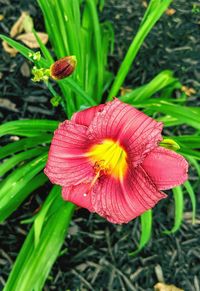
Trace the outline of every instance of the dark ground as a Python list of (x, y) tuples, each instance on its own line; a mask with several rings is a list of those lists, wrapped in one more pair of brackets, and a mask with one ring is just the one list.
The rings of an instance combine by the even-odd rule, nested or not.
[[(94, 215), (89, 215), (86, 210), (79, 210), (75, 215), (71, 225), (69, 235), (62, 249), (62, 254), (55, 264), (47, 282), (44, 290), (58, 290), (63, 291), (67, 289), (74, 290), (122, 290), (151, 291), (156, 283), (164, 278), (165, 282), (174, 284), (186, 291), (200, 291), (200, 215), (199, 208), (195, 227), (191, 223), (191, 206), (186, 193), (185, 206), (185, 220), (180, 230), (175, 235), (167, 236), (162, 234), (163, 229), (173, 226), (173, 202), (170, 193), (168, 201), (163, 201), (154, 209), (154, 229), (153, 238), (146, 248), (135, 258), (129, 257), (128, 252), (133, 250), (139, 237), (139, 229), (138, 220), (123, 226), (115, 226)], [(132, 71), (126, 81), (128, 88), (147, 82), (162, 69), (172, 69), (184, 84), (195, 89), (198, 93), (191, 99), (196, 106), (200, 103), (199, 99), (200, 71), (199, 55), (200, 47), (200, 14), (192, 12), (193, 1), (178, 0), (171, 6), (177, 10), (173, 16), (164, 15), (161, 20), (153, 30), (142, 48)], [(23, 76), (21, 68), (25, 61), (20, 55), (12, 59), (1, 50), (0, 77), (0, 98), (8, 99), (16, 105), (15, 111), (1, 107), (0, 116), (3, 122), (23, 118), (43, 118), (58, 119), (63, 120), (63, 116), (58, 109), (52, 109), (49, 94), (42, 85), (35, 84), (28, 78)], [(109, 0), (105, 6), (101, 19), (110, 19), (114, 25), (116, 37), (114, 56), (110, 56), (111, 67), (116, 70), (124, 53), (137, 29), (139, 22), (145, 10), (140, 1), (126, 0), (127, 1)], [(7, 276), (28, 231), (28, 227), (20, 224), (21, 220), (31, 215), (41, 202), (40, 195), (35, 194), (30, 203), (30, 199), (0, 227), (0, 291), (6, 280)], [(10, 27), (19, 15), (21, 10), (28, 10), (33, 17), (38, 30), (44, 30), (41, 15), (35, 1), (18, 1), (0, 0), (1, 12), (6, 17), (0, 23), (0, 32), (8, 34)], [(199, 184), (196, 177), (192, 177), (197, 194), (200, 194)], [(48, 187), (43, 192), (48, 193)]]

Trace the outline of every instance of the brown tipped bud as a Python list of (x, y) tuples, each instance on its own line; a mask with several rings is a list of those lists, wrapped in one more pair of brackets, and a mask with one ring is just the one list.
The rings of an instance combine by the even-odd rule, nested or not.
[(58, 80), (64, 79), (72, 74), (76, 67), (77, 61), (75, 56), (68, 56), (63, 58), (62, 58), (57, 61), (51, 65), (50, 70), (50, 75), (53, 79)]

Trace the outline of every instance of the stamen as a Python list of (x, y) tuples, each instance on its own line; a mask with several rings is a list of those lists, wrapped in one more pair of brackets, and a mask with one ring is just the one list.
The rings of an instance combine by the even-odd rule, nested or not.
[[(105, 139), (100, 143), (92, 146), (88, 152), (87, 151), (87, 156), (93, 164), (95, 174), (98, 174), (99, 177), (103, 175), (111, 175), (116, 178), (121, 180), (126, 173), (127, 167), (127, 154), (126, 152), (116, 140), (116, 142), (112, 140)], [(103, 156), (103, 161), (102, 159)]]
[(87, 195), (91, 190), (100, 176), (100, 171), (102, 170), (99, 170), (96, 174), (92, 181), (91, 182), (89, 186), (87, 191), (83, 194), (84, 197), (88, 196)]
[(110, 170), (110, 167), (108, 166), (108, 162), (107, 162), (104, 160), (98, 160), (100, 161), (96, 161), (94, 165), (94, 169), (95, 173), (98, 173), (99, 171), (100, 176), (104, 174), (108, 174)]
[(110, 167), (106, 167), (106, 164), (104, 160), (100, 160), (102, 161), (95, 162), (94, 168), (95, 174), (96, 174), (91, 182), (87, 191), (83, 195), (85, 198), (87, 195), (91, 190), (94, 186), (96, 182), (101, 176), (106, 175), (108, 174), (110, 169), (108, 168)]

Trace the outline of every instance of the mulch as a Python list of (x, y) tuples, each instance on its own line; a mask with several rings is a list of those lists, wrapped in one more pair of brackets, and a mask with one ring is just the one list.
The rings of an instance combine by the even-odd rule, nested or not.
[[(134, 250), (140, 237), (139, 219), (123, 226), (111, 224), (94, 214), (89, 214), (86, 210), (82, 209), (76, 212), (60, 256), (56, 262), (43, 290), (92, 290), (120, 290), (151, 291), (158, 281), (174, 284), (186, 291), (200, 291), (200, 213), (199, 208), (195, 226), (191, 222), (191, 205), (186, 193), (184, 221), (180, 230), (174, 235), (163, 235), (163, 229), (170, 229), (173, 225), (173, 198), (169, 192), (169, 198), (155, 207), (154, 218), (153, 237), (148, 246), (135, 257), (131, 257), (128, 253)], [(145, 83), (163, 69), (172, 69), (184, 85), (194, 88), (197, 92), (190, 100), (197, 107), (200, 103), (200, 72), (199, 52), (200, 48), (200, 13), (193, 13), (193, 1), (178, 0), (171, 5), (177, 12), (172, 16), (164, 15), (146, 40), (140, 52), (126, 81), (125, 86), (132, 88)], [(52, 108), (50, 101), (51, 96), (42, 84), (35, 84), (30, 79), (31, 65), (18, 54), (16, 58), (11, 58), (4, 51), (0, 49), (0, 99), (5, 99), (11, 102), (7, 107), (1, 107), (0, 117), (3, 122), (24, 118), (33, 118), (64, 119), (64, 115), (59, 108)], [(49, 192), (50, 184), (43, 189), (43, 194), (34, 193), (7, 221), (0, 226), (0, 291), (2, 288), (28, 231), (29, 226), (20, 224), (21, 220), (32, 215)], [(115, 49), (114, 54), (110, 56), (110, 68), (116, 72), (127, 48), (136, 32), (140, 21), (145, 9), (142, 5), (142, 1), (127, 1), (111, 0), (105, 2), (105, 8), (100, 16), (102, 20), (108, 19), (113, 23), (115, 31)], [(28, 10), (35, 20), (36, 28), (44, 30), (44, 26), (41, 14), (35, 1), (0, 0), (1, 10), (5, 17), (0, 23), (0, 33), (9, 34), (9, 28), (18, 17), (21, 10)], [(195, 184), (195, 191), (199, 199), (200, 187), (196, 176), (192, 174), (191, 178)]]

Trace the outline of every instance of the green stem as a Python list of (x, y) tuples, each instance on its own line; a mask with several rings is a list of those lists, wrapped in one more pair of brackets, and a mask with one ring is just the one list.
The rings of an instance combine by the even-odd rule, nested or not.
[(95, 100), (94, 100), (86, 94), (82, 88), (71, 78), (66, 78), (66, 79), (59, 81), (58, 82), (58, 83), (62, 82), (70, 87), (76, 94), (80, 95), (80, 96), (83, 100), (87, 101), (88, 105), (95, 106), (93, 105), (97, 105), (96, 104)]

